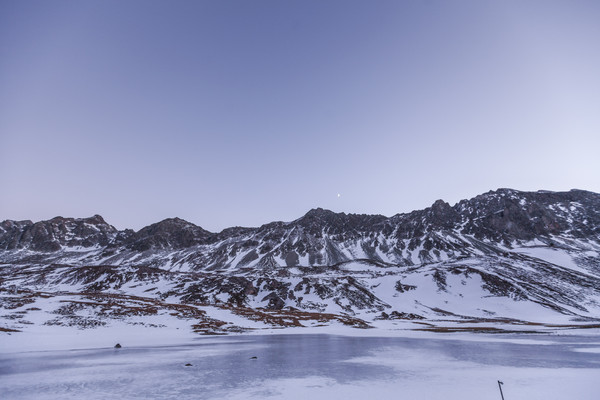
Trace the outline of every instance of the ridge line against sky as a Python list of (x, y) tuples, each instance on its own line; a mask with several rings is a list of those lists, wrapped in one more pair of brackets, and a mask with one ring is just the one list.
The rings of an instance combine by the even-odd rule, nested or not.
[[(207, 230), (212, 233), (218, 233), (224, 230), (232, 228), (248, 228), (252, 229), (259, 228), (264, 225), (281, 222), (286, 223), (291, 223), (306, 216), (310, 212), (316, 209), (320, 209), (329, 212), (340, 213), (348, 215), (356, 215), (379, 216), (390, 218), (397, 215), (408, 214), (417, 211), (422, 211), (431, 207), (439, 201), (446, 201), (442, 199), (439, 199), (428, 206), (416, 209), (396, 213), (389, 215), (363, 213), (359, 212), (347, 213), (343, 211), (337, 212), (321, 207), (315, 207), (292, 219), (284, 220), (273, 220), (264, 222), (259, 225), (251, 226), (233, 225), (225, 227), (215, 231)], [(59, 215), (41, 220), (24, 219), (34, 222), (44, 222), (56, 218), (65, 218), (82, 219), (93, 218), (99, 215), (107, 224), (115, 226), (111, 222), (98, 213), (93, 215), (83, 216)], [(533, 193), (537, 192), (550, 193), (565, 193), (571, 191), (581, 191), (581, 189), (573, 189), (566, 191), (550, 191), (546, 190), (530, 191), (522, 191), (510, 188), (500, 188), (496, 190), (478, 194), (477, 196), (500, 190), (512, 190), (523, 193)], [(134, 230), (136, 231), (154, 224), (170, 219), (182, 220), (193, 224), (199, 227), (204, 228), (201, 224), (196, 222), (187, 220), (178, 216), (172, 216), (156, 221), (150, 222)], [(448, 203), (452, 208), (461, 201), (473, 199), (476, 195), (472, 197), (463, 199), (454, 203)], [(117, 227), (120, 230), (133, 229), (129, 227)], [(2, 222), (9, 220), (16, 221), (10, 218), (8, 219), (0, 220)], [(585, 191), (589, 193), (598, 194), (594, 192)]]
[(600, 193), (600, 35), (600, 3), (593, 1), (410, 1), (288, 1), (180, 1), (173, 3), (158, 1), (0, 1), (0, 219), (46, 220), (57, 215), (76, 216), (102, 215), (118, 228), (138, 228), (174, 215), (215, 232), (232, 225), (257, 226), (270, 221), (292, 219), (317, 206), (339, 212), (389, 215), (425, 208), (438, 199), (453, 203), (502, 186), (527, 191), (544, 190), (565, 191), (575, 187)]

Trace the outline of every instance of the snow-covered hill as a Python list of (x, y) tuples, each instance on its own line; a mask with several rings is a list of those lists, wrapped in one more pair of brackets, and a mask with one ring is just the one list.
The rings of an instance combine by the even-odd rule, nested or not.
[(337, 323), (357, 327), (402, 324), (424, 330), (498, 329), (514, 330), (597, 326), (600, 321), (600, 194), (577, 190), (566, 192), (523, 192), (501, 188), (451, 206), (440, 199), (424, 210), (392, 216), (344, 214), (316, 208), (293, 222), (275, 222), (256, 228), (233, 227), (216, 234), (178, 218), (168, 219), (137, 231), (119, 231), (98, 216), (82, 219), (56, 217), (47, 221), (5, 221), (0, 224), (0, 331), (24, 331), (36, 326), (64, 325), (85, 328), (115, 324), (138, 324), (159, 327), (186, 320), (196, 332), (209, 333), (232, 332), (269, 326), (314, 326)]

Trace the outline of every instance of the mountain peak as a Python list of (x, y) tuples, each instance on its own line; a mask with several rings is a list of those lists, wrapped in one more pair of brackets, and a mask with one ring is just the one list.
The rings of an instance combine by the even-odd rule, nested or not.
[(89, 223), (98, 224), (107, 224), (107, 223), (101, 215), (97, 214), (96, 214), (91, 217), (85, 218), (85, 221)]
[(129, 241), (129, 246), (133, 249), (140, 251), (148, 250), (152, 248), (184, 248), (205, 242), (212, 233), (188, 221), (176, 217), (174, 218), (168, 218), (145, 227), (136, 232)]
[(432, 209), (437, 210), (444, 210), (451, 209), (451, 208), (450, 204), (445, 201), (441, 199), (439, 199), (435, 201), (432, 206)]
[(190, 222), (180, 218), (176, 217), (170, 217), (172, 218), (167, 218), (155, 223), (148, 226), (176, 226), (174, 225), (180, 226), (184, 226), (195, 227), (200, 228), (200, 227)]
[(303, 218), (310, 217), (308, 218), (316, 217), (320, 218), (325, 217), (336, 215), (345, 215), (345, 213), (336, 213), (330, 210), (321, 208), (322, 207), (318, 207), (310, 210), (303, 216)]

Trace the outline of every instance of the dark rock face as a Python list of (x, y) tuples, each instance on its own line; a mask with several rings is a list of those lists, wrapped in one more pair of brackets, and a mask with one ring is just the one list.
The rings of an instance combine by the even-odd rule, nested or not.
[(118, 232), (114, 227), (106, 223), (99, 214), (92, 217), (80, 219), (57, 217), (50, 220), (33, 223), (29, 221), (5, 221), (0, 224), (0, 250), (28, 249), (43, 252), (50, 252), (60, 250), (62, 246), (73, 247), (82, 246), (80, 247), (107, 246)]
[(465, 227), (465, 232), (481, 237), (487, 237), (494, 240), (512, 238), (526, 240), (530, 240), (538, 236), (545, 236), (564, 233), (568, 231), (577, 237), (585, 237), (597, 235), (600, 231), (600, 195), (590, 192), (578, 190), (572, 190), (568, 192), (520, 192), (509, 189), (500, 189), (495, 192), (489, 192), (469, 200), (463, 200), (454, 207), (468, 223)]
[(358, 232), (365, 232), (370, 230), (384, 222), (387, 218), (380, 215), (373, 215), (336, 213), (320, 208), (311, 210), (301, 218), (291, 223), (292, 226), (302, 228), (307, 234), (318, 235), (325, 233), (334, 235), (339, 234), (350, 234)]
[(436, 227), (448, 229), (453, 227), (457, 223), (461, 220), (460, 214), (447, 203), (442, 200), (438, 200), (432, 205), (428, 214), (430, 221), (431, 225)]
[(184, 248), (203, 243), (210, 237), (211, 233), (193, 224), (178, 218), (170, 218), (143, 228), (126, 240), (127, 246), (131, 249), (137, 251), (143, 251), (151, 249), (170, 249)]

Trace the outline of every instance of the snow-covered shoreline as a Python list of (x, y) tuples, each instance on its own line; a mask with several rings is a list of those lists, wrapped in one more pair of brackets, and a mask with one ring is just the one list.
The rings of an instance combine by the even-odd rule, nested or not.
[[(521, 332), (508, 331), (504, 332), (500, 330), (494, 333), (478, 332), (439, 332), (414, 330), (419, 327), (409, 322), (393, 325), (386, 321), (379, 321), (379, 327), (368, 329), (357, 329), (338, 324), (316, 327), (290, 327), (282, 328), (266, 327), (225, 335), (199, 335), (191, 330), (188, 322), (174, 318), (170, 326), (152, 327), (114, 322), (112, 326), (99, 327), (91, 329), (77, 329), (61, 326), (38, 326), (22, 332), (1, 333), (0, 354), (5, 353), (88, 349), (113, 347), (118, 343), (125, 347), (166, 346), (173, 346), (197, 343), (207, 338), (224, 337), (239, 337), (263, 335), (297, 335), (320, 334), (353, 337), (370, 337), (461, 340), (494, 342), (531, 343), (541, 344), (544, 340), (552, 342), (552, 337), (563, 336), (578, 336), (597, 337), (600, 344), (600, 329), (583, 329), (551, 330), (540, 333), (525, 330)], [(498, 329), (511, 327), (496, 325)], [(546, 338), (540, 341), (540, 337)]]

